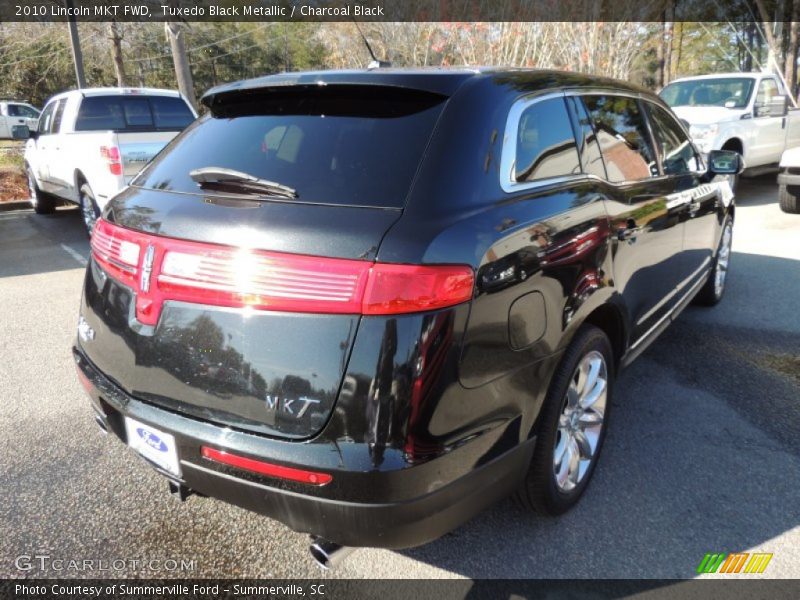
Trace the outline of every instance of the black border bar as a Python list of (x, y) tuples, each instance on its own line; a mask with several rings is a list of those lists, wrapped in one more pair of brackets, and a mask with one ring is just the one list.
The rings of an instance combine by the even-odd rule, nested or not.
[[(301, 21), (464, 22), (522, 22), (526, 21), (639, 22), (679, 21), (734, 22), (760, 21), (754, 2), (747, 0), (1, 0), (0, 5), (0, 22), (65, 22), (71, 17), (78, 21), (94, 22), (233, 21), (240, 22)], [(782, 0), (763, 0), (763, 6), (768, 14), (775, 15)]]

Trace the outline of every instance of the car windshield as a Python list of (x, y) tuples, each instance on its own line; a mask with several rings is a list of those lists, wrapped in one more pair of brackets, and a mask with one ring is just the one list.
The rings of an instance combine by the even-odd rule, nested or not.
[(677, 82), (668, 85), (659, 93), (663, 100), (671, 107), (682, 106), (715, 106), (731, 108), (745, 108), (748, 104), (754, 85), (754, 78), (715, 78)]

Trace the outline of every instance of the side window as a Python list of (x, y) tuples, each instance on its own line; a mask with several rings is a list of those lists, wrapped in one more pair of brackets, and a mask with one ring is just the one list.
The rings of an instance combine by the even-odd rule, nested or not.
[(50, 128), (52, 120), (53, 113), (57, 102), (50, 102), (45, 108), (39, 119), (38, 126), (39, 134), (44, 135), (50, 133)]
[(774, 79), (767, 78), (762, 80), (759, 86), (756, 101), (757, 104), (768, 104), (772, 102), (775, 96), (779, 95), (779, 92), (777, 84)]
[(569, 96), (567, 103), (574, 120), (578, 143), (578, 148), (583, 172), (606, 179), (607, 175), (596, 134), (583, 104), (580, 100)]
[(537, 102), (525, 109), (521, 115), (517, 132), (516, 155), (514, 170), (514, 178), (516, 182), (529, 182), (535, 180), (580, 173), (580, 164), (572, 127), (562, 97)]
[(644, 116), (636, 100), (628, 97), (605, 95), (591, 95), (583, 98), (594, 127), (604, 160), (609, 181), (618, 182), (641, 180), (659, 175), (658, 167)]
[(8, 104), (6, 110), (7, 116), (15, 117), (22, 116), (20, 110), (20, 106), (15, 104)]
[(38, 118), (39, 114), (33, 107), (22, 105), (18, 105), (20, 116), (31, 118)]
[(59, 132), (64, 110), (66, 103), (66, 99), (61, 99), (58, 103), (55, 109), (53, 117), (50, 133), (57, 133)]
[(700, 167), (697, 157), (688, 137), (675, 119), (662, 108), (651, 103), (648, 107), (652, 126), (661, 157), (664, 173), (668, 175), (675, 174), (680, 174), (699, 171)]

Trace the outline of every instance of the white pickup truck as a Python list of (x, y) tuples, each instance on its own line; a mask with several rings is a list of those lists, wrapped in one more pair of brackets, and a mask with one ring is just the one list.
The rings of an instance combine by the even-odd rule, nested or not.
[(27, 102), (23, 102), (10, 100), (2, 100), (0, 103), (0, 139), (23, 139), (27, 137), (26, 129), (29, 130), (34, 128), (39, 116), (39, 110)]
[(785, 149), (800, 146), (800, 113), (794, 99), (786, 91), (781, 80), (773, 74), (764, 72), (718, 74), (678, 79), (663, 88), (660, 95), (680, 119), (688, 123), (690, 135), (701, 152), (707, 154), (712, 150), (733, 150), (742, 155), (749, 173), (756, 174), (763, 167), (776, 167)]
[(144, 88), (96, 88), (68, 92), (52, 97), (43, 110), (36, 129), (31, 131), (24, 156), (32, 204), (38, 214), (52, 212), (59, 201), (65, 200), (79, 205), (89, 235), (104, 205), (127, 184), (167, 143), (196, 118), (196, 112), (177, 91)]

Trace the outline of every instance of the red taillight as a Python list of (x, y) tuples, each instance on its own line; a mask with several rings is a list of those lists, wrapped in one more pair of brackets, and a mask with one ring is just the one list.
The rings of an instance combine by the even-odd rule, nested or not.
[(209, 460), (259, 474), (318, 486), (323, 486), (333, 480), (331, 474), (310, 471), (263, 462), (205, 446), (201, 446), (201, 456)]
[(159, 290), (177, 299), (217, 305), (250, 306), (254, 308), (279, 311), (338, 313), (359, 313), (367, 275), (371, 266), (369, 262), (283, 254), (260, 251), (227, 249), (192, 243), (181, 243), (176, 250), (167, 249), (157, 279)]
[(89, 395), (93, 395), (92, 394), (94, 390), (94, 386), (82, 370), (80, 366), (76, 365), (76, 369), (79, 380), (82, 386)]
[(471, 267), (461, 266), (426, 266), (387, 264), (378, 263), (373, 266), (369, 275), (362, 306), (362, 314), (383, 315), (416, 312), (438, 309), (462, 303), (471, 298), (473, 287), (473, 273)]
[(121, 155), (118, 147), (114, 146), (101, 146), (100, 151), (101, 157), (107, 160), (109, 169), (110, 172), (115, 175), (121, 175), (122, 173)]
[(92, 252), (97, 260), (106, 267), (110, 274), (127, 283), (134, 283), (139, 263), (140, 253), (140, 245), (134, 233), (115, 226), (99, 218), (92, 235), (91, 242)]
[[(193, 303), (276, 311), (336, 314), (389, 315), (435, 310), (468, 301), (472, 296), (474, 277), (471, 267), (446, 265), (407, 265), (376, 263), (358, 260), (319, 257), (234, 248), (149, 235), (121, 228), (99, 219), (92, 240), (93, 254), (110, 274), (137, 289), (137, 317), (143, 324), (156, 325), (164, 301), (172, 300)], [(135, 281), (139, 273), (142, 281)]]

